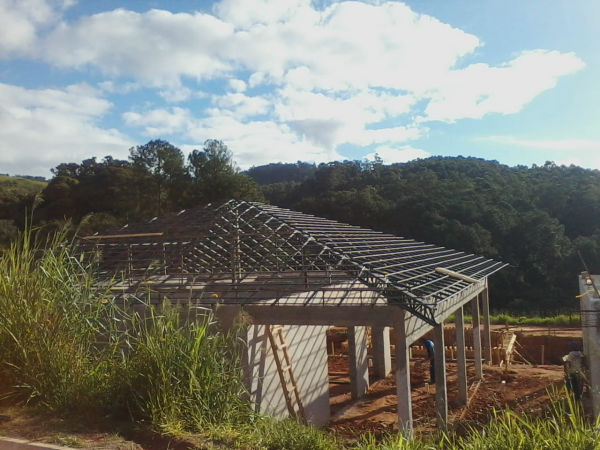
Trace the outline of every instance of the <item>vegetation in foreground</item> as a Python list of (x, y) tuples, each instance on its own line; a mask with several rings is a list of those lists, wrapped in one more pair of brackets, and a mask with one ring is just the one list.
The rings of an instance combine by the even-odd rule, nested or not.
[(338, 448), (385, 449), (447, 448), (454, 449), (589, 449), (600, 448), (599, 424), (588, 424), (573, 403), (557, 400), (545, 417), (520, 417), (510, 412), (499, 414), (487, 427), (472, 430), (464, 438), (447, 433), (427, 440), (407, 441), (400, 436), (391, 436), (378, 441), (372, 436), (357, 437), (357, 442), (343, 442), (326, 432), (287, 421), (276, 421), (255, 414), (246, 400), (236, 348), (239, 344), (235, 334), (223, 334), (216, 326), (209, 311), (191, 309), (182, 314), (166, 304), (159, 310), (148, 307), (143, 315), (117, 304), (108, 292), (99, 292), (94, 285), (91, 267), (84, 259), (76, 257), (64, 234), (56, 234), (51, 240), (40, 242), (36, 233), (27, 232), (0, 258), (0, 373), (5, 397), (63, 416), (109, 418), (151, 428), (158, 433), (178, 437), (194, 436), (194, 442), (201, 448), (332, 449)]

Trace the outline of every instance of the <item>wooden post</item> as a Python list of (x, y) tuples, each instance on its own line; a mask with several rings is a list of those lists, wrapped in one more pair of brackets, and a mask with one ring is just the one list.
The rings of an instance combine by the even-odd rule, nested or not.
[(543, 345), (541, 345), (541, 356), (540, 365), (544, 365), (545, 350), (545, 346)]
[(390, 342), (389, 327), (372, 327), (371, 338), (372, 336), (373, 350), (373, 355), (375, 374), (377, 377), (382, 379), (387, 377), (391, 371), (391, 361)]
[(475, 376), (477, 380), (483, 379), (482, 356), (481, 336), (481, 332), (479, 310), (479, 295), (471, 300), (472, 310), (472, 316), (473, 338), (473, 346), (474, 350), (473, 354), (475, 366)]
[(468, 385), (467, 374), (464, 327), (464, 312), (461, 306), (455, 313), (455, 328), (457, 348), (457, 371), (458, 393), (458, 401), (460, 405), (467, 405), (468, 399)]
[(397, 410), (399, 431), (407, 438), (412, 438), (413, 428), (411, 390), (410, 379), (410, 364), (409, 351), (410, 347), (407, 345), (404, 316), (404, 311), (397, 311), (398, 318), (394, 328), (395, 343), (396, 369)]
[(436, 412), (439, 429), (446, 430), (448, 421), (447, 391), (446, 380), (445, 354), (444, 335), (444, 327), (443, 322), (434, 326), (434, 359), (435, 377), (436, 395), (435, 399), (436, 403)]

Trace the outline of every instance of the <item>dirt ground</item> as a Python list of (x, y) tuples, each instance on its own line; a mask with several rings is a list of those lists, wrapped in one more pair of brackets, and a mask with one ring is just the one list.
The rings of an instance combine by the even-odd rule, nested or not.
[[(475, 383), (473, 363), (468, 364), (469, 394), (469, 407), (459, 407), (457, 403), (456, 362), (447, 362), (447, 375), (449, 418), (452, 429), (461, 432), (472, 426), (484, 424), (491, 419), (494, 410), (504, 409), (533, 414), (541, 413), (550, 402), (549, 392), (554, 387), (561, 388), (564, 383), (564, 375), (559, 356), (568, 352), (569, 343), (581, 337), (581, 330), (558, 330), (551, 332), (542, 327), (518, 327), (517, 332), (520, 352), (530, 359), (532, 364), (516, 363), (508, 367), (484, 366), (484, 378), (480, 384)], [(331, 411), (333, 419), (329, 429), (342, 437), (352, 438), (363, 432), (381, 434), (397, 430), (397, 416), (395, 380), (393, 375), (383, 380), (376, 380), (370, 372), (371, 385), (366, 397), (355, 402), (351, 400), (348, 372), (348, 358), (344, 353), (329, 357)], [(411, 360), (411, 382), (414, 426), (417, 434), (426, 435), (437, 431), (435, 416), (435, 386), (429, 384), (429, 362), (417, 357)], [(555, 364), (539, 365), (542, 349), (544, 345), (545, 361)]]

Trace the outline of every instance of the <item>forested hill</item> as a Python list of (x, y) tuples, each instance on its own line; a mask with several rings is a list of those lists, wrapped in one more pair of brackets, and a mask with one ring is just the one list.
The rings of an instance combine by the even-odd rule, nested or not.
[(27, 207), (31, 206), (36, 196), (46, 187), (47, 183), (40, 178), (30, 177), (12, 177), (4, 175), (0, 175), (0, 245), (7, 242), (17, 233), (17, 224), (21, 224), (25, 221)]
[[(600, 274), (600, 172), (572, 166), (510, 167), (482, 159), (435, 157), (402, 164), (384, 165), (379, 162), (346, 161), (317, 165), (302, 163), (265, 165), (241, 173), (232, 162), (231, 153), (221, 141), (208, 140), (202, 150), (194, 150), (186, 160), (182, 151), (165, 141), (156, 140), (131, 149), (129, 160), (116, 160), (109, 156), (100, 161), (93, 158), (77, 163), (64, 163), (53, 169), (54, 177), (46, 184), (38, 183), (32, 191), (15, 191), (14, 178), (0, 185), (0, 245), (5, 245), (23, 223), (26, 207), (36, 203), (35, 223), (51, 225), (48, 230), (69, 219), (85, 234), (153, 217), (167, 212), (231, 198), (265, 201), (281, 206), (385, 232), (492, 257), (510, 263), (511, 267), (492, 277), (493, 305), (494, 309), (536, 313), (576, 310), (576, 276), (583, 268), (576, 251), (580, 250), (591, 270)], [(40, 198), (35, 196), (43, 188)]]
[(382, 231), (493, 257), (510, 263), (512, 267), (493, 277), (494, 305), (498, 308), (509, 308), (514, 311), (547, 312), (576, 309), (576, 276), (583, 269), (576, 250), (580, 250), (592, 271), (600, 272), (600, 172), (576, 167), (555, 166), (552, 162), (540, 167), (509, 167), (496, 162), (473, 158), (453, 157), (434, 157), (403, 164), (385, 165), (377, 163), (346, 162), (323, 164), (318, 167), (313, 176), (300, 183), (288, 182), (271, 184), (262, 187), (265, 198), (277, 205)]

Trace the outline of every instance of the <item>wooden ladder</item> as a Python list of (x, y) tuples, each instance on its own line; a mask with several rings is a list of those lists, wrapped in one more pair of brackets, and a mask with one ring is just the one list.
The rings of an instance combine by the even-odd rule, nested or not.
[(290, 417), (295, 418), (306, 425), (306, 418), (299, 391), (293, 371), (291, 359), (288, 352), (288, 348), (283, 331), (283, 327), (278, 324), (273, 326), (266, 326), (267, 333), (272, 349), (287, 407)]

